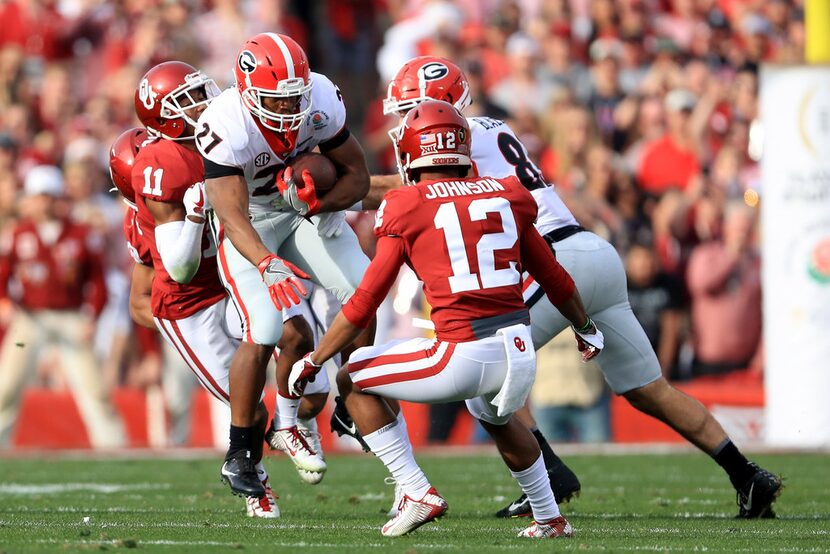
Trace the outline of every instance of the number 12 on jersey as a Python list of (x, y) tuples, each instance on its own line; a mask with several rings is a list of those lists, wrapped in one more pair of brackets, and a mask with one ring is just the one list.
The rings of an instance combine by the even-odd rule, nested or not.
[(516, 267), (516, 261), (510, 261), (507, 268), (495, 269), (495, 251), (512, 248), (518, 239), (516, 224), (508, 199), (503, 198), (485, 198), (473, 200), (468, 206), (470, 221), (484, 221), (489, 213), (497, 213), (501, 216), (502, 232), (484, 233), (476, 245), (478, 264), (477, 272), (472, 272), (466, 250), (463, 232), (455, 203), (451, 202), (445, 203), (440, 206), (434, 218), (435, 227), (443, 231), (449, 255), (453, 275), (449, 277), (450, 291), (456, 293), (513, 285), (520, 283), (520, 274)]

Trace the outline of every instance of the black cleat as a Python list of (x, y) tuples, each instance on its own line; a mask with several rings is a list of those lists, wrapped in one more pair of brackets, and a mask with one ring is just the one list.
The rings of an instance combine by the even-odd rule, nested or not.
[(774, 518), (775, 514), (772, 509), (772, 505), (781, 492), (783, 485), (780, 477), (753, 464), (752, 465), (756, 470), (755, 474), (742, 488), (737, 491), (737, 503), (739, 508), (738, 519), (753, 519), (760, 518), (765, 519)]
[[(562, 462), (553, 470), (548, 469), (548, 475), (550, 479), (556, 502), (560, 504), (569, 502), (573, 498), (579, 495), (581, 489), (581, 485), (577, 477), (571, 469)], [(503, 518), (509, 518), (528, 517), (532, 516), (532, 512), (529, 500), (523, 493), (520, 497), (504, 508), (495, 513), (496, 517)]]
[(330, 425), (332, 431), (337, 433), (338, 436), (348, 435), (358, 441), (365, 452), (370, 452), (371, 450), (364, 440), (357, 428), (353, 420), (349, 414), (340, 396), (335, 396), (335, 407), (331, 416)]
[(220, 472), (220, 478), (222, 482), (228, 484), (234, 494), (245, 497), (254, 497), (261, 498), (266, 495), (266, 490), (259, 478), (256, 469), (256, 465), (252, 459), (248, 457), (246, 451), (240, 451), (233, 456), (225, 460)]
[(531, 506), (529, 500), (525, 494), (522, 494), (519, 498), (494, 514), (499, 518), (510, 518), (527, 517), (532, 515)]

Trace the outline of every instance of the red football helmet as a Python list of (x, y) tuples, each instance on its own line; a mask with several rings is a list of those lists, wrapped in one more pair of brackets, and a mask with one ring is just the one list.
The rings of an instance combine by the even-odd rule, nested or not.
[(443, 58), (432, 56), (421, 56), (413, 59), (403, 65), (389, 85), (384, 103), (384, 115), (394, 114), (402, 115), (421, 102), (430, 99), (441, 100), (451, 104), (461, 111), (472, 103), (468, 81), (463, 72), (457, 65)]
[[(159, 64), (152, 68), (143, 76), (135, 93), (134, 103), (137, 116), (150, 133), (167, 139), (180, 141), (193, 139), (196, 125), (195, 119), (187, 115), (186, 111), (208, 103), (221, 92), (214, 81), (190, 65), (182, 62), (171, 61)], [(202, 90), (203, 97), (194, 97), (193, 91)], [(191, 133), (185, 135), (189, 124)]]
[(132, 184), (131, 175), (136, 155), (142, 146), (150, 138), (145, 128), (135, 127), (124, 132), (115, 140), (110, 150), (109, 168), (111, 180), (129, 206), (135, 208), (135, 194)]
[[(245, 106), (264, 127), (286, 135), (287, 142), (292, 145), (299, 129), (310, 112), (312, 106), (311, 95), (312, 85), (308, 61), (305, 53), (295, 41), (286, 35), (271, 33), (261, 33), (249, 39), (243, 46), (239, 53), (235, 70), (236, 84)], [(267, 98), (276, 99), (293, 99), (297, 102), (292, 112), (282, 113), (266, 108), (262, 101)]]
[(394, 144), (399, 172), (404, 183), (413, 184), (411, 174), (413, 169), (446, 166), (471, 166), (470, 149), (470, 132), (468, 122), (455, 107), (445, 101), (429, 100), (420, 103), (408, 112), (400, 125), (389, 132)]

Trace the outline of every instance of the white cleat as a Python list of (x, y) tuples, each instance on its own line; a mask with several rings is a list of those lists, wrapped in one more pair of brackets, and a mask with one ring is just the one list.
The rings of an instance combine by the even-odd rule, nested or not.
[[(311, 450), (318, 454), (321, 459), (325, 461), (325, 457), (321, 443), (321, 436), (318, 430), (316, 419), (312, 418), (307, 420), (302, 419), (298, 419), (297, 427), (301, 435), (305, 440)], [(311, 472), (297, 468), (300, 476), (301, 480), (309, 484), (318, 484), (323, 478), (325, 472)]]
[(573, 529), (569, 522), (562, 516), (560, 516), (545, 523), (539, 523), (534, 521), (530, 526), (523, 530), (518, 535), (519, 537), (534, 538), (569, 538), (573, 536)]
[(262, 498), (254, 497), (250, 496), (246, 498), (246, 509), (248, 517), (257, 517), (267, 519), (275, 519), (280, 517), (280, 511), (276, 501), (276, 496), (270, 486), (266, 475), (262, 482), (266, 492)]
[[(296, 426), (290, 428), (277, 430), (270, 429), (266, 435), (266, 439), (272, 449), (279, 450), (288, 454), (298, 471), (302, 480), (309, 483), (318, 483), (327, 469), (327, 465), (321, 454), (310, 446)], [(318, 475), (308, 476), (309, 473)]]
[(438, 494), (434, 488), (430, 488), (421, 500), (414, 500), (407, 495), (403, 496), (397, 515), (388, 521), (382, 528), (382, 535), (389, 537), (400, 536), (411, 532), (425, 524), (444, 515), (448, 508), (446, 501)]
[(389, 510), (386, 517), (393, 518), (399, 513), (400, 509), (400, 505), (402, 501), (404, 496), (403, 490), (393, 477), (386, 477), (383, 482), (388, 485), (394, 485), (394, 499), (392, 507)]

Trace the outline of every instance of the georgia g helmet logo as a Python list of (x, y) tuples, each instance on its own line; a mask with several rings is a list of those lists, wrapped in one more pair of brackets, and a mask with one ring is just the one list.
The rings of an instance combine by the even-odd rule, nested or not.
[(143, 79), (140, 83), (138, 92), (139, 94), (139, 98), (145, 108), (149, 110), (152, 109), (155, 104), (157, 93), (152, 88), (148, 79)]
[(247, 50), (243, 50), (240, 54), (238, 60), (238, 65), (240, 69), (244, 73), (249, 74), (253, 73), (256, 69), (257, 65), (257, 61), (254, 55), (251, 51)]
[(449, 70), (447, 66), (439, 62), (431, 62), (421, 67), (418, 72), (420, 77), (427, 81), (436, 80), (440, 79), (449, 74)]

